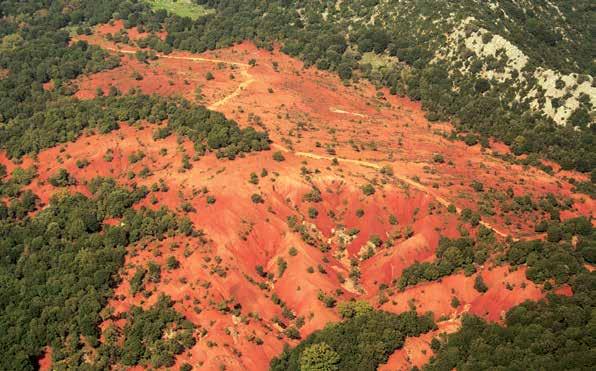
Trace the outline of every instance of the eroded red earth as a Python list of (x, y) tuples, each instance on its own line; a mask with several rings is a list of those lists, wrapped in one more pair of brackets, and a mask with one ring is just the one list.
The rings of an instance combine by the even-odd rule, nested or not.
[[(487, 150), (446, 139), (442, 134), (453, 129), (449, 123), (428, 123), (418, 103), (392, 95), (365, 82), (346, 86), (333, 74), (303, 67), (302, 63), (283, 54), (261, 50), (249, 43), (197, 55), (177, 51), (144, 64), (134, 58), (135, 46), (109, 43), (104, 34), (117, 32), (119, 25), (100, 27), (94, 35), (81, 38), (113, 51), (122, 50), (120, 67), (78, 79), (80, 100), (94, 97), (99, 86), (106, 93), (111, 85), (123, 92), (135, 87), (149, 94), (178, 95), (195, 101), (199, 85), (202, 103), (243, 125), (269, 130), (273, 149), (284, 152), (285, 162), (272, 161), (272, 151), (251, 154), (233, 161), (219, 160), (212, 153), (193, 162), (191, 170), (181, 170), (183, 152), (193, 156), (193, 143), (172, 136), (156, 141), (151, 137), (156, 125), (121, 126), (119, 130), (104, 135), (92, 134), (40, 153), (36, 160), (26, 159), (23, 165), (37, 164), (39, 175), (30, 187), (45, 202), (58, 190), (46, 180), (60, 168), (66, 168), (79, 182), (67, 191), (87, 192), (84, 182), (98, 175), (111, 176), (123, 184), (151, 185), (162, 179), (170, 189), (152, 193), (137, 206), (168, 207), (188, 216), (205, 237), (188, 239), (174, 238), (129, 248), (121, 283), (109, 304), (116, 316), (134, 305), (150, 306), (162, 292), (173, 298), (176, 308), (197, 326), (197, 345), (177, 358), (177, 366), (185, 362), (208, 369), (267, 369), (270, 360), (281, 352), (284, 343), (295, 345), (298, 341), (285, 338), (276, 317), (289, 325), (295, 322), (283, 318), (282, 308), (270, 299), (274, 292), (295, 315), (305, 318), (299, 334), (303, 337), (340, 318), (335, 308), (328, 308), (318, 298), (319, 290), (340, 300), (363, 299), (382, 309), (398, 313), (413, 307), (421, 313), (433, 311), (439, 330), (407, 341), (405, 347), (394, 354), (383, 369), (406, 369), (424, 364), (430, 356), (429, 341), (440, 332), (456, 332), (461, 314), (469, 312), (497, 322), (509, 308), (528, 299), (536, 300), (545, 296), (541, 289), (525, 278), (525, 270), (494, 265), (490, 260), (479, 272), (490, 289), (483, 295), (473, 288), (475, 276), (453, 275), (436, 282), (423, 283), (400, 292), (391, 288), (403, 269), (417, 261), (433, 261), (440, 236), (459, 237), (461, 227), (474, 235), (477, 230), (446, 209), (448, 205), (476, 210), (486, 192), (505, 193), (510, 186), (516, 195), (529, 195), (536, 200), (550, 192), (574, 205), (562, 217), (594, 214), (593, 199), (572, 193), (570, 184), (563, 179), (563, 174), (549, 175), (533, 168), (512, 165), (493, 156), (493, 151), (505, 152), (508, 147), (496, 142)], [(503, 215), (503, 202), (495, 200), (495, 216), (483, 216), (484, 225), (495, 229), (498, 238), (542, 238), (533, 232), (535, 222), (544, 217), (537, 212)], [(161, 283), (144, 285), (151, 296), (131, 295), (129, 281), (137, 268), (151, 261), (163, 265)], [(311, 246), (287, 225), (287, 217), (295, 214), (312, 237), (330, 245), (328, 253)], [(385, 241), (368, 259), (361, 259), (373, 234)], [(311, 203), (302, 199), (314, 186), (321, 190), (322, 202)], [(165, 270), (166, 258), (173, 255), (180, 261), (179, 269)], [(357, 262), (361, 280), (350, 280), (351, 257)], [(144, 166), (152, 172), (148, 177), (129, 179), (129, 172), (139, 173)], [(132, 165), (127, 156), (140, 149), (146, 156)], [(374, 182), (375, 195), (365, 196), (359, 187)], [(256, 273), (257, 264), (275, 276), (268, 281)], [(237, 317), (221, 309), (239, 304), (242, 314)], [(483, 183), (485, 191), (479, 194), (469, 186), (474, 179)], [(286, 260), (288, 269), (279, 277), (277, 259)], [(264, 203), (255, 205), (250, 198), (254, 193), (262, 195)], [(187, 202), (197, 211), (185, 213), (180, 206)], [(76, 160), (87, 159), (90, 165), (79, 170)], [(388, 299), (380, 305), (380, 285), (390, 287), (381, 294)], [(259, 175), (258, 185), (248, 182), (253, 172)], [(393, 170), (393, 176), (380, 174), (385, 165)], [(0, 159), (11, 170), (15, 166), (2, 155)], [(317, 208), (318, 217), (309, 218), (309, 208)], [(454, 296), (461, 302), (457, 309), (450, 305)], [(349, 238), (347, 231), (355, 227), (360, 232)], [(110, 149), (114, 158), (108, 162), (103, 156)], [(444, 162), (433, 161), (434, 154), (442, 154)], [(258, 61), (255, 67), (248, 66), (249, 58)], [(267, 283), (270, 289), (260, 289), (258, 283)], [(207, 71), (214, 75), (213, 81), (206, 78)], [(390, 215), (396, 216), (397, 223), (390, 223)], [(255, 336), (265, 341), (257, 346)], [(216, 201), (208, 204), (209, 195)]]

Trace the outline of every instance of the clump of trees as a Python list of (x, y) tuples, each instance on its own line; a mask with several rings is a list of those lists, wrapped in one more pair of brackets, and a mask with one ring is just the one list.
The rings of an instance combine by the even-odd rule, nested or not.
[(127, 314), (128, 319), (123, 331), (123, 343), (121, 347), (114, 343), (108, 341), (103, 347), (103, 349), (115, 347), (122, 363), (127, 366), (144, 365), (156, 368), (174, 366), (175, 356), (192, 347), (196, 341), (193, 335), (194, 325), (173, 309), (171, 299), (162, 294), (154, 305), (146, 311), (134, 305)]
[(400, 289), (426, 281), (434, 281), (451, 274), (457, 270), (462, 269), (466, 275), (470, 275), (476, 272), (476, 265), (484, 263), (487, 257), (486, 247), (482, 244), (478, 245), (473, 239), (466, 237), (455, 239), (449, 239), (441, 236), (436, 253), (436, 260), (432, 262), (415, 263), (411, 266), (404, 269), (400, 278), (397, 284)]
[(281, 355), (270, 362), (271, 370), (300, 370), (305, 369), (353, 370), (357, 371), (376, 370), (379, 364), (386, 362), (389, 356), (397, 349), (403, 346), (405, 338), (409, 336), (418, 336), (435, 328), (435, 324), (430, 314), (419, 316), (413, 311), (398, 314), (371, 310), (358, 310), (358, 315), (353, 315), (343, 322), (329, 325), (323, 329), (315, 332), (293, 349), (286, 347)]
[[(596, 256), (596, 237), (590, 220), (582, 216), (575, 218), (569, 219), (562, 223), (551, 221), (548, 234), (552, 237), (547, 237), (547, 241), (538, 240), (514, 242), (506, 253), (504, 258), (512, 265), (526, 264), (528, 268), (526, 274), (529, 279), (537, 283), (542, 283), (551, 279), (558, 284), (567, 283), (576, 275), (584, 270), (584, 263), (594, 263)], [(577, 239), (576, 245), (574, 249), (571, 240), (574, 235)], [(556, 234), (556, 239), (551, 235)]]
[[(7, 125), (0, 127), (0, 148), (6, 150), (9, 156), (18, 158), (29, 153), (36, 153), (43, 149), (77, 138), (87, 128), (95, 129), (102, 133), (117, 129), (120, 122), (134, 123), (144, 119), (155, 124), (167, 119), (167, 126), (159, 128), (154, 137), (160, 139), (174, 132), (193, 140), (197, 154), (202, 155), (208, 149), (216, 152), (216, 156), (234, 159), (238, 154), (269, 149), (269, 139), (267, 134), (249, 127), (240, 129), (236, 122), (227, 119), (220, 113), (209, 110), (201, 106), (195, 106), (183, 99), (141, 95), (131, 95), (116, 97), (103, 97), (88, 101), (65, 101), (61, 105), (36, 113), (35, 119), (36, 125), (32, 126), (29, 119), (25, 117), (9, 121)], [(130, 157), (130, 162), (137, 162), (143, 157), (136, 153)]]

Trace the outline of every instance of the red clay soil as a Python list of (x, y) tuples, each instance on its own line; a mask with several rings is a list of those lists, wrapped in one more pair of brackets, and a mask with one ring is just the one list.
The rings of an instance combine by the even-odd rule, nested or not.
[[(108, 34), (114, 35), (123, 29), (124, 22), (121, 20), (117, 20), (111, 23), (97, 26), (94, 31), (95, 35), (98, 35), (104, 37)], [(139, 32), (138, 27), (134, 27), (127, 30), (128, 37), (132, 40), (136, 40), (147, 37), (152, 34), (148, 32)], [(166, 37), (167, 33), (162, 31), (153, 33), (156, 36), (163, 40)]]
[(50, 347), (46, 347), (43, 352), (43, 355), (37, 359), (39, 370), (40, 371), (48, 371), (52, 369), (52, 350)]
[[(545, 296), (540, 287), (525, 279), (525, 268), (520, 268), (510, 273), (508, 266), (486, 267), (480, 272), (489, 289), (483, 294), (474, 289), (475, 276), (466, 277), (462, 272), (446, 277), (439, 281), (427, 282), (406, 289), (402, 292), (397, 292), (387, 298), (390, 300), (381, 307), (385, 310), (400, 313), (414, 306), (419, 313), (424, 313), (432, 311), (436, 319), (446, 316), (453, 318), (465, 312), (469, 312), (492, 321), (501, 322), (506, 311), (512, 307), (521, 303), (526, 300), (537, 300)], [(460, 304), (456, 309), (451, 306), (452, 297), (458, 298)]]
[[(121, 283), (108, 305), (114, 309), (114, 319), (106, 321), (123, 326), (117, 315), (136, 305), (150, 306), (162, 292), (171, 296), (177, 309), (203, 331), (197, 331), (197, 345), (176, 358), (177, 368), (183, 361), (208, 370), (266, 369), (271, 358), (279, 354), (285, 342), (295, 345), (298, 341), (285, 338), (277, 321), (292, 325), (271, 298), (274, 292), (295, 315), (306, 319), (300, 331), (302, 338), (339, 318), (335, 308), (327, 308), (318, 298), (320, 290), (341, 300), (364, 299), (382, 309), (398, 313), (413, 307), (421, 313), (432, 311), (436, 318), (449, 317), (453, 321), (440, 323), (440, 331), (455, 331), (459, 315), (467, 311), (497, 322), (509, 308), (527, 299), (538, 300), (544, 296), (540, 288), (525, 279), (525, 268), (509, 272), (509, 267), (483, 266), (480, 272), (489, 289), (484, 295), (473, 289), (475, 277), (456, 274), (435, 282), (423, 283), (400, 292), (390, 288), (403, 269), (417, 261), (433, 261), (440, 236), (458, 237), (460, 227), (475, 235), (475, 229), (447, 211), (447, 204), (476, 209), (482, 195), (471, 190), (472, 179), (484, 183), (485, 192), (492, 188), (503, 193), (510, 186), (517, 195), (529, 194), (536, 200), (550, 191), (561, 199), (569, 197), (576, 201), (569, 215), (594, 215), (593, 199), (571, 193), (571, 185), (561, 177), (503, 162), (480, 148), (446, 140), (438, 131), (451, 131), (449, 123), (429, 124), (418, 103), (391, 95), (364, 82), (347, 87), (333, 74), (303, 67), (302, 63), (278, 52), (261, 51), (249, 43), (199, 55), (177, 51), (144, 65), (125, 53), (120, 67), (78, 79), (79, 99), (93, 98), (97, 86), (106, 91), (111, 84), (124, 92), (135, 86), (144, 92), (193, 98), (196, 86), (203, 85), (204, 103), (244, 125), (268, 130), (275, 149), (284, 150), (285, 162), (272, 161), (272, 151), (250, 154), (232, 161), (218, 159), (211, 153), (193, 162), (190, 170), (180, 169), (184, 152), (193, 158), (193, 143), (172, 136), (156, 141), (151, 137), (157, 125), (122, 126), (119, 130), (103, 135), (88, 133), (75, 141), (41, 152), (36, 161), (26, 158), (21, 166), (38, 165), (38, 176), (29, 187), (46, 203), (55, 192), (86, 192), (85, 182), (98, 175), (114, 177), (121, 184), (153, 185), (162, 179), (170, 189), (152, 193), (136, 206), (166, 207), (188, 216), (205, 237), (144, 242), (129, 248)], [(499, 232), (516, 238), (535, 237), (532, 226), (543, 217), (536, 212), (510, 216), (510, 223), (505, 223), (497, 200), (495, 217), (482, 217)], [(417, 339), (407, 339), (405, 348), (392, 356), (387, 367), (400, 369), (422, 364), (430, 354), (427, 347), (433, 333)], [(153, 260), (162, 266), (162, 282), (144, 285), (151, 297), (130, 293), (129, 281), (136, 269)], [(308, 244), (286, 223), (289, 215), (295, 215), (311, 237), (330, 248), (326, 253)], [(65, 189), (54, 188), (46, 180), (60, 168), (66, 168), (79, 184)], [(119, 47), (102, 39), (102, 34), (117, 31), (121, 25), (102, 26), (98, 34), (81, 39), (113, 49)], [(384, 241), (367, 260), (360, 260), (374, 234)], [(302, 197), (315, 186), (321, 191), (322, 202), (306, 202)], [(351, 257), (359, 263), (360, 283), (349, 279)], [(179, 259), (180, 267), (169, 272), (164, 265), (170, 254)], [(141, 149), (146, 157), (131, 165), (127, 156)], [(252, 173), (260, 174), (264, 168), (268, 173), (256, 185), (249, 182)], [(360, 187), (374, 182), (375, 195), (365, 196)], [(221, 309), (240, 304), (240, 318)], [(137, 174), (146, 166), (152, 175), (130, 179), (129, 172)], [(256, 273), (257, 264), (275, 278), (263, 278)], [(287, 270), (279, 277), (278, 258), (287, 262)], [(180, 208), (185, 201), (197, 210), (186, 214)], [(382, 175), (378, 170), (387, 164), (395, 176)], [(0, 161), (12, 171), (15, 166), (1, 153)], [(88, 159), (89, 165), (81, 169), (75, 165), (78, 159)], [(252, 194), (261, 194), (265, 203), (252, 203)], [(434, 163), (433, 154), (442, 153), (445, 163)], [(454, 295), (461, 301), (458, 309), (450, 306)], [(346, 233), (351, 227), (359, 231), (351, 240)], [(493, 142), (492, 147), (502, 153), (507, 147)], [(109, 163), (103, 156), (111, 149), (114, 159)], [(251, 57), (258, 61), (254, 68), (245, 65)], [(319, 211), (315, 219), (309, 217), (310, 207)], [(132, 78), (134, 70), (143, 75), (142, 81)], [(206, 71), (214, 73), (215, 80), (205, 80)], [(255, 344), (254, 336), (264, 339), (264, 345)], [(391, 214), (398, 220), (395, 226), (388, 221)], [(121, 48), (133, 52), (135, 47), (126, 44)], [(380, 295), (381, 283), (390, 287)], [(266, 284), (270, 289), (260, 289), (257, 283)], [(208, 195), (215, 198), (213, 205), (207, 202)], [(379, 297), (389, 299), (379, 307)], [(291, 246), (298, 252), (293, 256), (289, 253)]]
[(459, 320), (454, 319), (452, 320), (442, 321), (437, 323), (437, 330), (431, 331), (418, 337), (412, 337), (406, 338), (403, 347), (392, 354), (387, 363), (379, 366), (378, 371), (405, 371), (410, 370), (414, 367), (421, 367), (429, 361), (433, 353), (430, 344), (431, 340), (441, 334), (449, 334), (457, 331), (461, 325)]
[[(160, 63), (147, 69), (155, 70), (179, 63), (194, 63), (199, 71), (191, 73), (200, 81), (204, 76), (203, 72), (218, 65), (214, 63), (171, 58), (201, 58), (246, 64), (251, 57), (257, 60), (257, 66), (247, 70), (249, 76), (240, 81), (216, 78), (204, 85), (205, 102), (245, 125), (249, 116), (256, 115), (269, 130), (275, 142), (300, 152), (307, 152), (325, 156), (371, 161), (378, 165), (390, 164), (395, 172), (404, 178), (417, 178), (427, 190), (461, 208), (468, 207), (477, 209), (479, 195), (469, 187), (472, 180), (483, 182), (485, 190), (505, 191), (510, 186), (516, 195), (529, 194), (537, 198), (549, 192), (576, 200), (576, 213), (589, 214), (594, 211), (594, 202), (589, 197), (571, 194), (571, 185), (558, 176), (551, 176), (533, 168), (525, 169), (521, 166), (508, 164), (490, 155), (490, 151), (483, 152), (479, 145), (469, 147), (460, 142), (452, 142), (435, 133), (452, 131), (449, 123), (430, 124), (425, 118), (419, 104), (406, 99), (389, 95), (385, 89), (377, 90), (365, 82), (352, 86), (344, 86), (335, 75), (313, 69), (304, 69), (302, 63), (280, 53), (256, 49), (253, 44), (243, 43), (234, 47), (205, 53), (199, 56), (186, 52), (175, 52), (149, 64)], [(500, 225), (503, 231), (521, 236), (533, 234), (534, 221), (542, 215), (510, 215), (508, 225), (504, 225), (498, 201), (495, 206), (496, 216), (486, 218), (492, 225)], [(139, 86), (147, 93), (171, 94), (175, 91), (190, 98), (194, 93), (194, 84), (169, 90), (157, 76), (156, 83), (147, 85), (125, 79), (120, 84), (125, 92), (130, 86)], [(124, 71), (133, 71), (132, 62), (124, 62), (120, 69), (104, 72), (100, 80), (118, 81)], [(119, 48), (98, 36), (85, 37), (89, 42), (111, 48)], [(81, 94), (94, 93), (96, 85), (83, 78)], [(437, 152), (443, 155), (445, 163), (435, 163), (432, 159)], [(240, 84), (242, 88), (231, 99), (225, 100), (227, 92), (236, 90)], [(324, 148), (334, 144), (336, 155), (327, 155)], [(505, 145), (493, 142), (494, 151), (504, 152)], [(120, 45), (122, 49), (133, 51), (134, 46)], [(351, 143), (366, 149), (355, 152)], [(272, 63), (277, 62), (277, 73)], [(237, 69), (246, 69), (238, 64)]]

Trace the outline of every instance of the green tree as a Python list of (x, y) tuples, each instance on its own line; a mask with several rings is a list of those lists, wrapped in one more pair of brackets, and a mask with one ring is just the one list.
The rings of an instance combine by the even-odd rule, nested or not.
[(364, 185), (362, 188), (363, 193), (367, 196), (370, 196), (374, 194), (375, 193), (375, 189), (373, 185), (369, 183), (369, 184)]
[(339, 370), (339, 365), (340, 357), (338, 353), (333, 350), (330, 346), (323, 342), (324, 343), (313, 344), (304, 350), (300, 358), (300, 367), (301, 371), (332, 371)]
[(281, 151), (277, 151), (273, 153), (273, 159), (276, 161), (280, 162), (285, 160), (285, 158), (282, 153)]

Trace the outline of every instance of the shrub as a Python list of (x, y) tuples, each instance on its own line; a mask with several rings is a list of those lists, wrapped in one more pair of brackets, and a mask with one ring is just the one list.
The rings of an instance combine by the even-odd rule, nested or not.
[(277, 151), (275, 152), (274, 152), (272, 157), (273, 157), (274, 160), (280, 162), (285, 160), (285, 158), (281, 151)]
[(292, 339), (300, 339), (301, 337), (299, 331), (294, 326), (290, 326), (284, 330), (284, 334), (289, 338)]
[(442, 154), (437, 154), (433, 155), (433, 161), (436, 163), (443, 163), (445, 162), (444, 158)]
[(72, 185), (76, 184), (76, 182), (74, 178), (70, 175), (66, 169), (60, 168), (55, 174), (48, 178), (49, 183), (53, 186), (56, 187), (63, 187)]
[(473, 191), (479, 192), (483, 192), (484, 188), (482, 183), (475, 180), (473, 182), (472, 180), (471, 187), (475, 190)]
[(252, 193), (251, 198), (252, 202), (256, 204), (263, 203), (264, 203), (264, 201), (263, 197), (259, 194), (255, 194), (257, 193), (253, 194)]
[(367, 184), (362, 187), (362, 191), (366, 196), (370, 196), (374, 194), (375, 193), (375, 189), (373, 185), (369, 183), (370, 184)]
[(474, 288), (479, 292), (483, 293), (487, 291), (488, 289), (488, 288), (480, 274), (478, 274), (475, 279)]
[(90, 164), (89, 160), (85, 159), (80, 159), (76, 161), (76, 164), (77, 168), (81, 169), (89, 165)]
[(167, 259), (166, 265), (168, 270), (170, 270), (177, 269), (180, 265), (179, 261), (177, 260), (175, 256), (169, 256)]
[(278, 257), (277, 261), (278, 271), (278, 278), (281, 278), (286, 270), (288, 265), (286, 261), (281, 257)]

